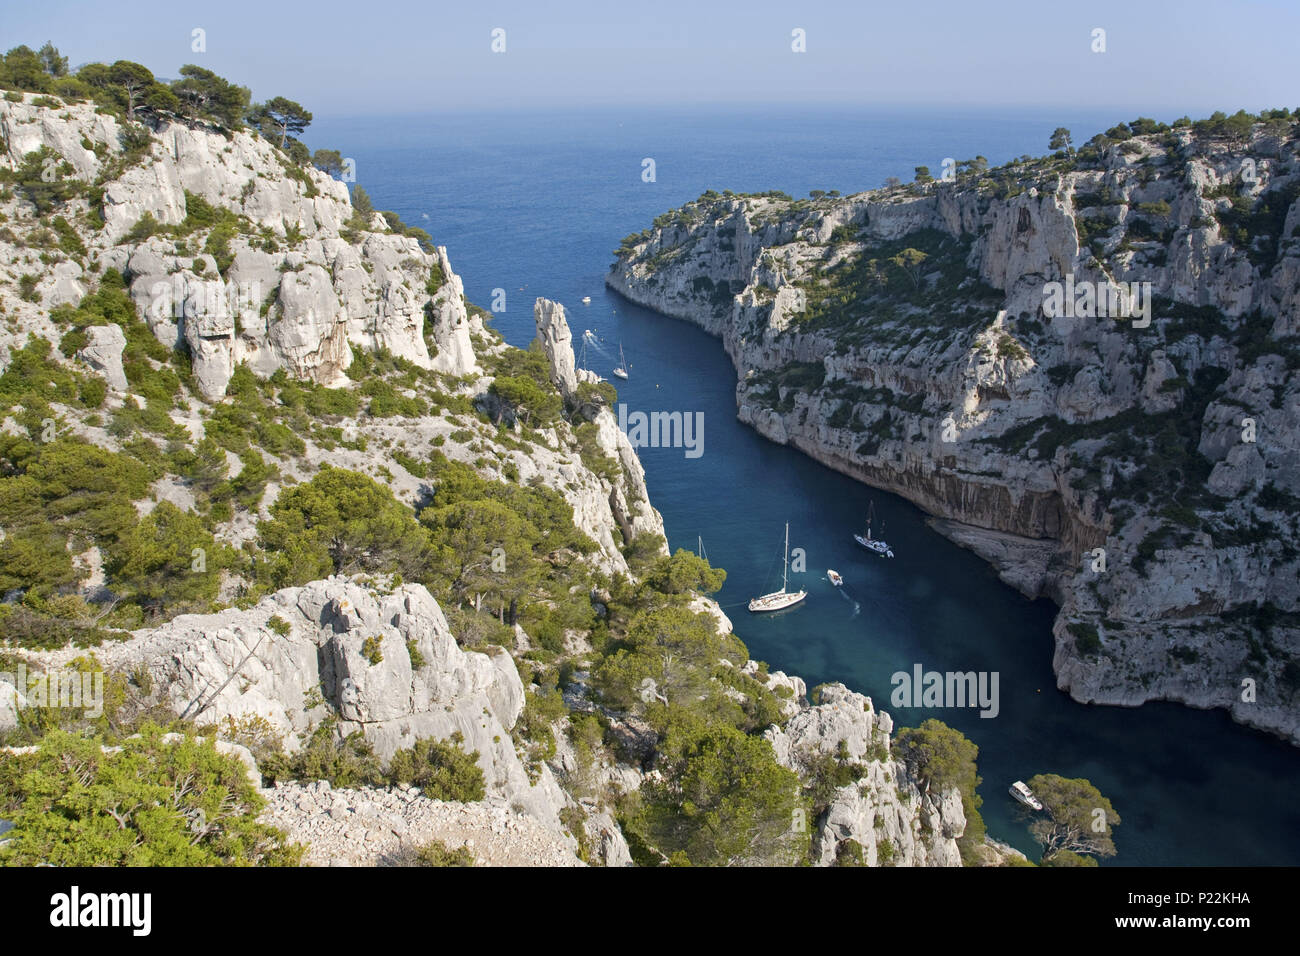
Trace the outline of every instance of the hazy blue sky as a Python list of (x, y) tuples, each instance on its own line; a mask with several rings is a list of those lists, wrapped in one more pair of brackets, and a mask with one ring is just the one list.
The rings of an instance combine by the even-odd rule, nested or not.
[[(0, 47), (51, 40), (76, 64), (91, 60), (134, 59), (169, 78), (184, 63), (195, 62), (251, 87), (257, 99), (286, 94), (321, 116), (455, 109), (528, 108), (622, 102), (671, 106), (692, 102), (910, 104), (1047, 107), (1075, 111), (1114, 107), (1120, 114), (1203, 115), (1217, 108), (1300, 106), (1296, 52), (1300, 28), (1298, 0), (1059, 2), (1052, 0), (870, 2), (710, 2), (706, 0), (607, 0), (564, 3), (403, 0), (285, 3), (275, 0), (187, 3), (174, 0), (5, 1)], [(191, 53), (191, 30), (206, 30), (207, 53)], [(807, 53), (791, 52), (791, 31), (806, 30)], [(491, 30), (506, 30), (506, 53), (491, 52)], [(1106, 53), (1091, 52), (1093, 28), (1106, 29)]]

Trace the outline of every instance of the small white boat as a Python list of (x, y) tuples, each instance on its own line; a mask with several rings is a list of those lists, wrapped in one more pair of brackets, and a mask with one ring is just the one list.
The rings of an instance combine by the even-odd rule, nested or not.
[(783, 584), (781, 590), (754, 598), (748, 604), (748, 609), (752, 612), (767, 612), (781, 610), (803, 601), (806, 596), (806, 592), (802, 590), (791, 592), (787, 591), (789, 546), (788, 541), (788, 522), (786, 528), (783, 567)]
[(828, 578), (834, 587), (841, 587), (843, 583), (843, 577), (836, 571), (828, 568), (827, 573)]
[(585, 305), (589, 305), (591, 302), (591, 296), (584, 296), (580, 301)]
[(1027, 785), (1022, 781), (1015, 781), (1009, 789), (1010, 794), (1021, 803), (1036, 811), (1041, 811), (1043, 808), (1042, 804)]
[(626, 369), (626, 362), (623, 353), (622, 347), (620, 342), (620, 365), (614, 369), (612, 373), (615, 377), (626, 380), (630, 377)]
[(583, 338), (588, 341), (594, 343), (598, 340), (594, 331), (590, 329), (586, 329), (583, 334)]
[(874, 515), (874, 502), (870, 502), (865, 535), (857, 534), (852, 535), (856, 542), (871, 551), (887, 558), (894, 558), (894, 553), (885, 540), (873, 539), (871, 526)]

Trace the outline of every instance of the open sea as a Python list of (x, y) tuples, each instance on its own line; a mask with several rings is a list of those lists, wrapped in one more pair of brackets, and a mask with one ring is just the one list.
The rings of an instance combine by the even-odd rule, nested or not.
[[(357, 177), (379, 209), (392, 209), (446, 247), (470, 300), (488, 309), (496, 289), (505, 290), (505, 307), (493, 323), (510, 343), (524, 348), (534, 335), (532, 305), (538, 295), (564, 303), (577, 344), (584, 329), (593, 329), (601, 344), (587, 349), (587, 364), (608, 379), (623, 345), (632, 378), (615, 384), (630, 410), (703, 412), (703, 455), (687, 459), (682, 449), (641, 449), (652, 501), (663, 514), (671, 548), (703, 549), (729, 576), (718, 597), (754, 657), (815, 684), (836, 680), (870, 696), (903, 727), (937, 716), (977, 743), (987, 832), (1038, 858), (1008, 785), (1041, 772), (1088, 778), (1108, 797), (1123, 820), (1114, 835), (1119, 854), (1102, 865), (1300, 865), (1300, 749), (1233, 723), (1226, 715), (1157, 702), (1131, 709), (1079, 705), (1057, 690), (1051, 669), (1053, 605), (1029, 601), (999, 581), (985, 563), (925, 527), (923, 513), (902, 499), (868, 488), (761, 437), (735, 420), (735, 375), (720, 343), (692, 326), (642, 309), (603, 288), (603, 276), (622, 237), (707, 189), (858, 192), (926, 164), (937, 177), (945, 158), (987, 157), (993, 165), (1023, 154), (1044, 154), (1052, 129), (1067, 125), (1077, 143), (1127, 117), (1079, 113), (950, 113), (937, 111), (741, 109), (702, 106), (685, 111), (630, 109), (564, 113), (470, 114), (318, 119), (305, 137), (312, 148), (334, 148), (356, 161)], [(891, 675), (920, 663), (928, 671), (998, 671), (1001, 710), (988, 720), (975, 709), (910, 709), (890, 705)], [(774, 615), (753, 616), (743, 606), (749, 597), (779, 588), (783, 529), (788, 520), (792, 546), (806, 553), (807, 571), (791, 576), (791, 587), (810, 591), (804, 604)], [(898, 556), (891, 561), (866, 553), (850, 537), (862, 525), (870, 501), (874, 501), (877, 535), (887, 538)], [(824, 578), (828, 567), (845, 575), (842, 593)], [(654, 159), (655, 183), (641, 179), (646, 158)]]

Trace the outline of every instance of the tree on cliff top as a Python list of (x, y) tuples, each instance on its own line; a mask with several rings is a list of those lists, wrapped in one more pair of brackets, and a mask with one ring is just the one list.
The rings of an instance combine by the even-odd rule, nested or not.
[(0, 865), (122, 866), (298, 865), (302, 848), (287, 844), (283, 833), (258, 820), (265, 801), (237, 758), (218, 752), (210, 741), (193, 738), (164, 743), (162, 727), (145, 725), (140, 736), (122, 740), (119, 752), (105, 753), (103, 738), (85, 738), (56, 729), (43, 739), (37, 752), (10, 759), (0, 774), (0, 810), (17, 825), (0, 846)]
[(265, 103), (254, 105), (249, 112), (248, 119), (250, 125), (269, 138), (278, 136), (278, 145), (283, 149), (287, 145), (290, 135), (299, 135), (312, 123), (312, 114), (296, 102), (283, 97), (276, 97)]
[(20, 45), (9, 50), (0, 60), (0, 87), (45, 92), (50, 89), (50, 77), (46, 70), (39, 54), (26, 45)]
[(1112, 837), (1113, 828), (1122, 821), (1111, 804), (1089, 780), (1082, 778), (1069, 779), (1053, 774), (1033, 776), (1027, 783), (1043, 804), (1043, 814), (1036, 814), (1029, 828), (1032, 836), (1043, 848), (1044, 863), (1064, 852), (1112, 857), (1117, 852)]
[(211, 117), (228, 128), (238, 128), (250, 100), (250, 91), (246, 88), (233, 84), (211, 71), (192, 64), (181, 66), (179, 71), (183, 79), (172, 82), (171, 90), (179, 99), (185, 112), (192, 117)]
[(957, 730), (933, 718), (925, 721), (917, 728), (904, 728), (895, 733), (894, 748), (912, 774), (935, 791), (943, 791), (954, 787), (965, 793), (974, 793), (980, 781), (976, 771), (977, 746)]
[(364, 223), (364, 228), (368, 228), (375, 212), (375, 208), (367, 193), (361, 185), (357, 184), (352, 187), (351, 203), (354, 211), (354, 218), (359, 217)]
[(56, 79), (68, 75), (68, 58), (60, 54), (59, 50), (48, 41), (40, 48), (37, 55), (45, 72)]
[(337, 176), (342, 174), (344, 166), (344, 160), (340, 152), (336, 150), (318, 149), (312, 154), (312, 164), (318, 169), (331, 176)]
[(130, 61), (118, 60), (109, 67), (107, 77), (110, 83), (116, 88), (122, 97), (127, 119), (133, 121), (135, 117), (135, 109), (142, 104), (145, 95), (156, 82), (152, 73), (146, 66)]

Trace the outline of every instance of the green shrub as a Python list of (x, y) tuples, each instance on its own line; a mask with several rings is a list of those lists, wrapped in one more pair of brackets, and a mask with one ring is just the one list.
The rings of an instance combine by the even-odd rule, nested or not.
[(383, 785), (386, 781), (381, 762), (361, 733), (357, 732), (341, 738), (337, 734), (337, 717), (328, 717), (317, 726), (304, 746), (295, 753), (273, 755), (259, 765), (264, 777), (269, 782), (292, 780), (309, 781), (326, 780), (335, 788), (353, 788)]
[(428, 738), (417, 741), (413, 748), (398, 751), (394, 754), (387, 771), (387, 779), (394, 784), (411, 784), (420, 788), (424, 795), (432, 799), (451, 802), (477, 802), (485, 797), (485, 781), (483, 773), (477, 763), (479, 752), (467, 753), (462, 749), (463, 736), (456, 731), (447, 742)]
[(131, 866), (297, 865), (303, 848), (286, 844), (284, 834), (257, 821), (264, 802), (237, 757), (219, 754), (210, 742), (190, 738), (164, 744), (161, 727), (149, 726), (138, 737), (121, 740), (119, 753), (103, 753), (103, 738), (82, 738), (57, 730), (47, 735), (34, 755), (6, 758), (10, 765), (0, 777), (0, 803), (17, 808), (4, 813), (16, 825), (0, 848), (0, 861), (6, 865)]
[(271, 509), (271, 518), (258, 524), (260, 539), (265, 555), (258, 570), (275, 588), (299, 584), (338, 573), (397, 571), (408, 577), (419, 579), (429, 545), (427, 535), (408, 508), (398, 501), (389, 489), (360, 473), (325, 467), (310, 481), (284, 490)]
[(1095, 657), (1102, 651), (1102, 645), (1098, 630), (1095, 625), (1079, 622), (1072, 622), (1067, 625), (1067, 629), (1074, 639), (1076, 649), (1083, 657)]
[(471, 867), (476, 865), (476, 860), (465, 845), (453, 850), (438, 840), (432, 840), (401, 856), (398, 861), (399, 865), (413, 867)]

